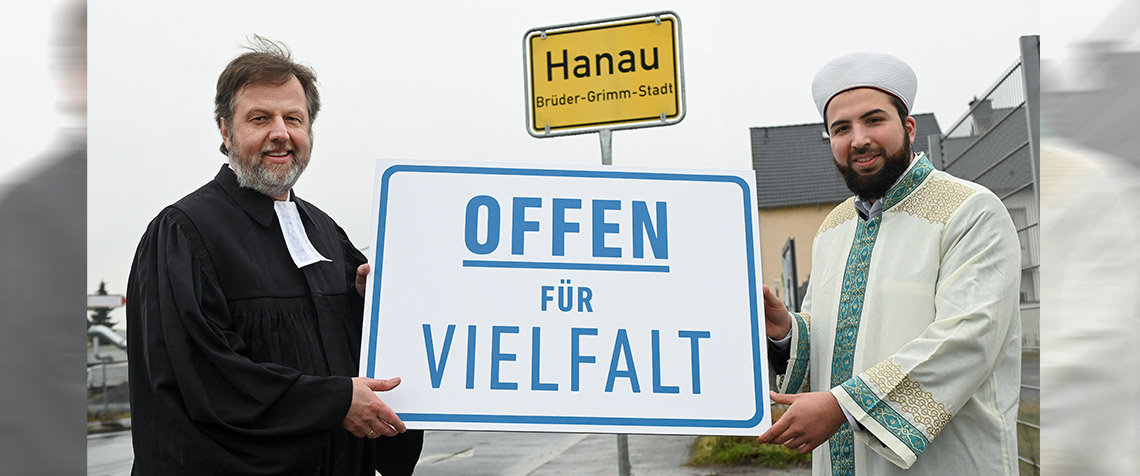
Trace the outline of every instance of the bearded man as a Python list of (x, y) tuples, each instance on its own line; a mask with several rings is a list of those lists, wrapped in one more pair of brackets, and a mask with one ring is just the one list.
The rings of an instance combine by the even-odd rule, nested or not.
[(918, 86), (914, 71), (898, 58), (878, 53), (857, 53), (833, 59), (817, 73), (811, 90), (827, 129), (836, 166), (855, 196), (836, 207), (824, 220), (812, 244), (813, 273), (800, 313), (790, 313), (765, 285), (766, 331), (779, 393), (772, 393), (773, 402), (790, 404), (785, 415), (758, 439), (813, 454), (813, 475), (939, 475), (954, 474), (1017, 475), (1018, 469), (1016, 430), (1020, 377), (1020, 321), (1019, 317), (1020, 249), (1013, 223), (1001, 201), (986, 188), (934, 169), (926, 156), (911, 153), (917, 123), (908, 114)]
[(321, 106), (312, 69), (294, 62), (285, 46), (256, 36), (252, 50), (235, 58), (219, 76), (214, 111), (228, 162), (209, 183), (163, 210), (150, 224), (136, 252), (127, 293), (129, 376), (136, 475), (265, 474), (314, 475), (411, 475), (422, 447), (422, 432), (410, 431), (374, 392), (393, 389), (400, 381), (349, 377), (357, 374), (367, 263), (333, 219), (291, 191), (310, 159), (313, 123)]

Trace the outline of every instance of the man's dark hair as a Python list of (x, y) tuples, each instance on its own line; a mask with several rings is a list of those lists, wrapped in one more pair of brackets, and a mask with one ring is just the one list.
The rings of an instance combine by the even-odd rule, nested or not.
[[(888, 96), (895, 107), (899, 118), (905, 127), (905, 121), (909, 114), (909, 112), (904, 102), (893, 94), (883, 91)], [(825, 111), (824, 126), (825, 131), (828, 131), (826, 113)]]
[[(231, 61), (218, 78), (215, 100), (215, 121), (220, 128), (223, 118), (232, 132), (234, 110), (238, 93), (245, 87), (252, 84), (267, 83), (277, 85), (284, 84), (294, 77), (298, 79), (306, 95), (310, 128), (317, 115), (320, 107), (319, 94), (316, 85), (316, 74), (311, 68), (293, 61), (290, 51), (286, 45), (255, 34), (247, 51)], [(228, 156), (228, 149), (223, 141), (219, 151)]]
[(897, 113), (900, 120), (905, 126), (905, 121), (909, 114), (909, 112), (906, 107), (902, 100), (892, 94), (888, 94), (892, 103), (893, 103), (896, 108)]

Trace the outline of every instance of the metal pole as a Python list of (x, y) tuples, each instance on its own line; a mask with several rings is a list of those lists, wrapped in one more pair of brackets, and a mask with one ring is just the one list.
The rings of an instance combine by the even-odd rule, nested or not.
[[(628, 443), (628, 435), (624, 434), (618, 434), (617, 437), (618, 462), (619, 476), (631, 476), (631, 467)], [(612, 130), (608, 129), (602, 129), (598, 131), (602, 158), (602, 165), (607, 166), (612, 165)]]
[(602, 165), (612, 165), (612, 131), (609, 129), (603, 129), (599, 131), (599, 136), (602, 158)]
[(1032, 167), (1035, 203), (1040, 203), (1040, 153), (1039, 149), (1040, 139), (1040, 63), (1039, 36), (1035, 35), (1021, 36), (1019, 41), (1021, 53), (1022, 73), (1026, 98), (1026, 111), (1029, 133), (1030, 163)]
[(103, 359), (102, 364), (102, 380), (103, 378), (102, 388), (103, 410), (102, 419), (108, 419), (110, 414), (109, 409), (109, 402), (107, 392), (107, 369), (106, 369), (108, 361)]
[(99, 418), (105, 419), (109, 411), (109, 403), (107, 395), (107, 378), (106, 369), (107, 361), (101, 357), (99, 352), (100, 344), (100, 337), (97, 335), (92, 337), (93, 349), (93, 357), (100, 361), (102, 364), (102, 395), (103, 411)]
[(618, 467), (620, 476), (631, 476), (631, 465), (629, 456), (628, 441), (628, 435), (624, 434), (617, 435), (618, 451)]

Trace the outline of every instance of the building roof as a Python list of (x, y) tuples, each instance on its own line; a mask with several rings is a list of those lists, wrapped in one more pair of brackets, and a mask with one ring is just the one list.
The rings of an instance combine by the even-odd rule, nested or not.
[[(820, 122), (808, 124), (750, 128), (752, 147), (753, 168), (756, 174), (758, 206), (762, 209), (768, 208), (840, 202), (852, 195), (836, 170), (824, 124)], [(915, 152), (928, 150), (928, 136), (942, 134), (933, 113), (914, 114), (917, 126), (914, 148)], [(941, 164), (934, 164), (936, 168), (941, 168)]]

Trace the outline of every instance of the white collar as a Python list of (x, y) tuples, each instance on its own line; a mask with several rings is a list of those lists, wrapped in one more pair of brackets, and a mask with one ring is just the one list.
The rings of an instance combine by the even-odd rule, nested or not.
[[(319, 253), (312, 244), (308, 237), (302, 222), (295, 202), (287, 200), (283, 201), (274, 200), (274, 209), (278, 218), (281, 230), (290, 255), (298, 268), (322, 261), (331, 261)], [(290, 190), (290, 198), (292, 193)]]

